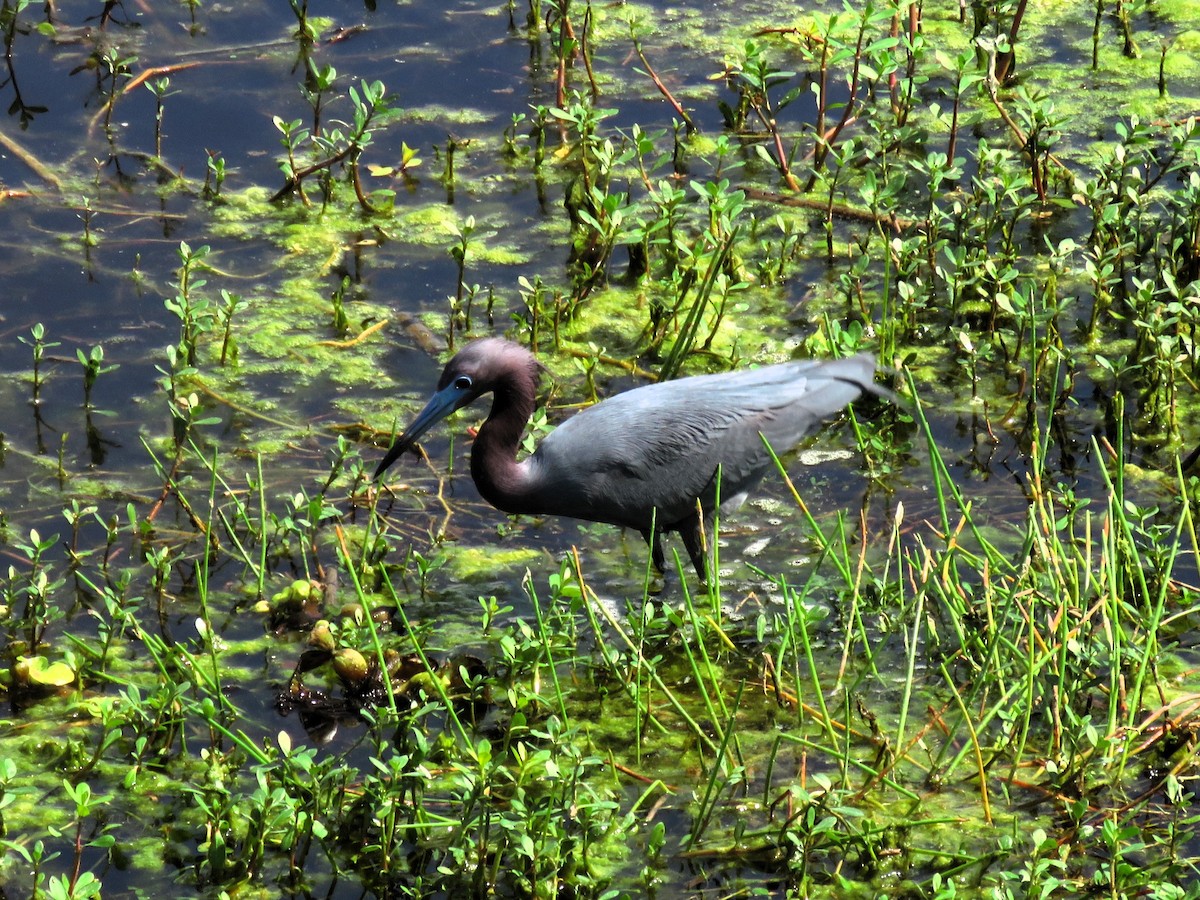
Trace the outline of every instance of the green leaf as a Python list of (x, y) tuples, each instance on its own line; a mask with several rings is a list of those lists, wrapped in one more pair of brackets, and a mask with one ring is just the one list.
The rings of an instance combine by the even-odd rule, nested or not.
[(76, 673), (71, 667), (62, 662), (50, 663), (44, 656), (22, 657), (15, 663), (14, 669), (18, 681), (28, 684), (51, 687), (60, 687), (68, 685), (74, 682), (76, 678)]

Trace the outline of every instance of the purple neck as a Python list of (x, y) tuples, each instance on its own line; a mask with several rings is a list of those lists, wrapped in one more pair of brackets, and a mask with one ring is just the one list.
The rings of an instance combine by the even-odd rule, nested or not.
[(472, 448), (471, 465), (472, 476), (481, 494), (490, 504), (508, 513), (530, 513), (539, 511), (539, 505), (532, 493), (529, 463), (517, 463), (516, 457), (524, 430), (534, 410), (537, 385), (535, 372), (514, 371), (495, 387), (492, 407), (487, 419), (479, 431)]

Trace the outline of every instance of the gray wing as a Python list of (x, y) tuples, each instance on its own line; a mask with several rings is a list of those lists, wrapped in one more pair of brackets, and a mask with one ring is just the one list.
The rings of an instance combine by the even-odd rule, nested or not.
[(843, 360), (789, 363), (752, 370), (697, 377), (643, 387), (616, 396), (573, 417), (553, 432), (532, 458), (549, 511), (572, 516), (572, 510), (589, 509), (588, 517), (647, 531), (656, 509), (658, 527), (665, 529), (693, 514), (697, 497), (708, 510), (714, 505), (716, 469), (721, 469), (721, 496), (727, 499), (751, 489), (770, 465), (760, 432), (778, 453), (785, 453), (830, 416), (867, 390), (873, 392), (874, 359), (867, 354)]

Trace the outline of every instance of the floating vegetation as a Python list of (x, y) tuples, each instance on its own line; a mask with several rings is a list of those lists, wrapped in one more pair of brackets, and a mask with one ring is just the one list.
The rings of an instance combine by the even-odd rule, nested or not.
[[(1200, 11), (1193, 2), (873, 2), (790, 9), (763, 2), (666, 8), (539, 0), (493, 8), (279, 4), (19, 3), (0, 8), (10, 128), (1, 128), (6, 298), (0, 317), (0, 547), (0, 895), (33, 897), (232, 896), (420, 897), (817, 896), (1197, 896), (1197, 529), (1196, 331), (1200, 306)], [(782, 465), (771, 495), (719, 524), (713, 583), (696, 593), (682, 568), (659, 581), (639, 545), (608, 527), (501, 518), (475, 495), (463, 462), (469, 425), (453, 424), (451, 443), (403, 462), (385, 490), (368, 475), (447, 354), (470, 337), (500, 333), (536, 348), (550, 375), (528, 447), (576, 407), (648, 379), (870, 349), (888, 365), (907, 404), (830, 428), (818, 466)]]

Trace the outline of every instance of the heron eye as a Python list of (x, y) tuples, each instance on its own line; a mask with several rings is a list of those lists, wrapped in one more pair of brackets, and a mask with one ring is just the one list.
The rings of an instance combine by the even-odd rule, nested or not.
[(472, 379), (466, 375), (460, 375), (455, 379), (454, 384), (457, 389), (462, 390), (470, 389), (472, 385)]

